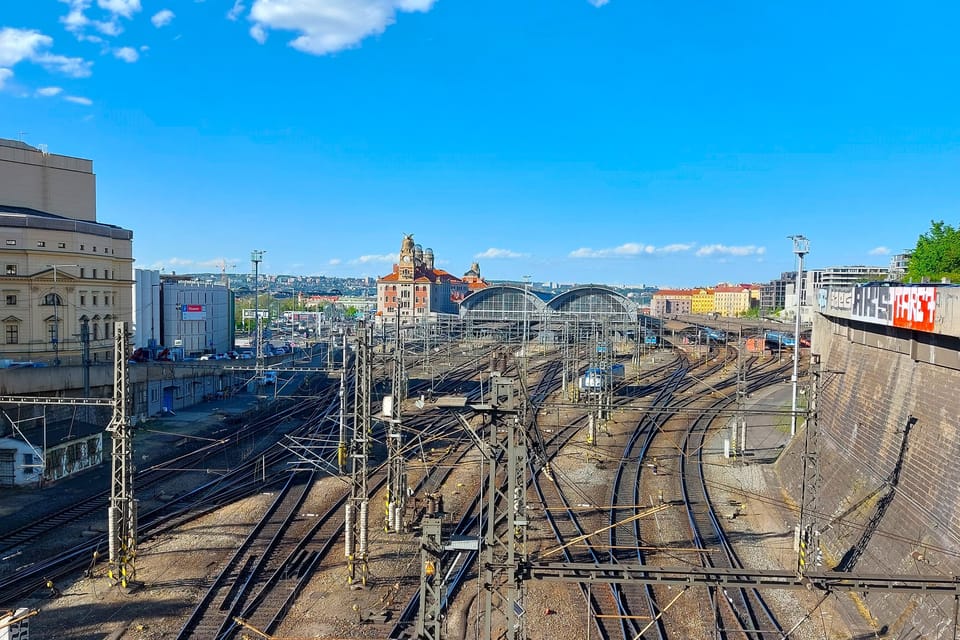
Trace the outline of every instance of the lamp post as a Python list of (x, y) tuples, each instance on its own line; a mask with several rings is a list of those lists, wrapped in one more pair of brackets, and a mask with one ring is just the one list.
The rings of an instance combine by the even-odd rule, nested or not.
[(57, 268), (76, 267), (79, 265), (73, 264), (49, 264), (45, 266), (53, 268), (53, 298), (54, 312), (53, 317), (54, 321), (51, 333), (51, 339), (54, 355), (53, 363), (55, 367), (60, 365), (59, 352), (59, 318), (58, 314), (59, 300), (59, 295), (57, 292)]
[(795, 292), (797, 300), (795, 324), (793, 367), (791, 379), (792, 387), (791, 420), (791, 436), (795, 435), (797, 423), (797, 406), (800, 341), (800, 324), (802, 301), (801, 293), (802, 289), (803, 263), (804, 255), (809, 252), (809, 240), (802, 235), (789, 236), (793, 241), (793, 251), (797, 255), (798, 263), (796, 278)]
[(263, 258), (264, 250), (253, 250), (251, 253), (251, 262), (253, 263), (255, 274), (255, 328), (256, 364), (258, 383), (262, 372), (263, 362), (263, 357), (261, 339), (259, 304), (259, 265)]

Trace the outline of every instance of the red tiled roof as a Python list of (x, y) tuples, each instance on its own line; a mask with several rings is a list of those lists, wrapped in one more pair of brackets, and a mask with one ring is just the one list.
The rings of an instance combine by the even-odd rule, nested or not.
[[(413, 281), (420, 283), (434, 283), (441, 282), (455, 284), (462, 283), (462, 280), (441, 269), (428, 269), (421, 267), (417, 267), (414, 272)], [(398, 265), (395, 264), (392, 273), (378, 278), (378, 283), (389, 282), (396, 282), (400, 281)]]

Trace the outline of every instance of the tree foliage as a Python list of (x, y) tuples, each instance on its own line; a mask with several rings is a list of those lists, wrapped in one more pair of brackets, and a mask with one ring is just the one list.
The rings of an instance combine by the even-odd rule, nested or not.
[(926, 278), (933, 283), (943, 278), (948, 278), (953, 282), (960, 282), (960, 230), (941, 221), (931, 221), (931, 229), (919, 237), (908, 264), (906, 275), (907, 280), (913, 282), (919, 282)]

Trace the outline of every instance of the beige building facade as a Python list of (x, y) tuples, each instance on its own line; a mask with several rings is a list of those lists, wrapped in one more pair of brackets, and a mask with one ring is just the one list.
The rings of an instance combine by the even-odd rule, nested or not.
[(744, 315), (754, 306), (755, 301), (758, 297), (758, 288), (749, 286), (719, 286), (714, 289), (714, 311), (724, 317), (736, 317)]
[(115, 323), (132, 320), (132, 231), (97, 221), (95, 177), (91, 160), (56, 155), (20, 142), (0, 139), (0, 326), (0, 359), (80, 365), (84, 343), (88, 343), (90, 361), (112, 360), (113, 350), (112, 334)]
[(692, 308), (693, 290), (677, 290), (661, 289), (654, 293), (651, 299), (650, 313), (653, 317), (663, 318), (678, 315), (687, 315), (692, 313)]

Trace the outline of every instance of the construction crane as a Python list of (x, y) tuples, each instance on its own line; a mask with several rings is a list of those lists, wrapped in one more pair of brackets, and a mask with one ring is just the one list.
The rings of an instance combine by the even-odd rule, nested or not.
[(237, 264), (227, 264), (225, 259), (221, 259), (219, 263), (221, 274), (221, 282), (224, 286), (229, 288), (229, 280), (226, 274), (226, 268), (236, 268)]

